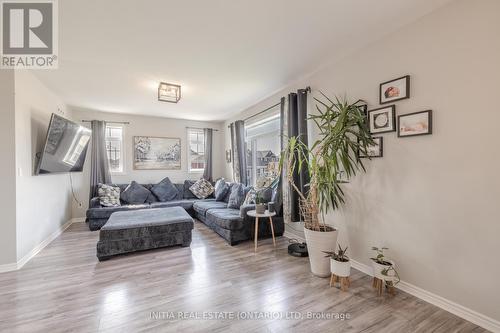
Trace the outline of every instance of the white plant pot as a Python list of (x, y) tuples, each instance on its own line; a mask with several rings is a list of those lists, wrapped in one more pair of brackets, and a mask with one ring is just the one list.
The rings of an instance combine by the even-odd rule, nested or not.
[(349, 277), (350, 275), (351, 264), (350, 261), (345, 262), (341, 262), (334, 259), (330, 258), (330, 265), (331, 273), (337, 276), (342, 277)]
[(330, 277), (330, 266), (329, 257), (325, 257), (326, 255), (323, 251), (333, 252), (335, 249), (337, 241), (338, 231), (334, 230), (325, 232), (315, 231), (304, 228), (304, 232), (308, 250), (311, 272), (315, 275), (321, 277)]
[[(379, 264), (373, 260), (372, 261), (372, 266), (374, 274), (374, 277), (386, 281), (395, 281), (396, 279), (395, 273), (393, 269), (389, 271), (387, 276), (382, 274), (382, 271), (386, 269), (391, 266)], [(394, 261), (390, 260), (388, 261), (392, 264), (393, 268), (395, 265)]]

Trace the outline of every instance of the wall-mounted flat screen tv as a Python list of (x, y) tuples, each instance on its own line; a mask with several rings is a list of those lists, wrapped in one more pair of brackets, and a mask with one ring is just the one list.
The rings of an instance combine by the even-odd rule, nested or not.
[(55, 114), (52, 114), (46, 137), (46, 141), (34, 174), (66, 173), (67, 172), (82, 172), (87, 150), (91, 136), (91, 130), (85, 127)]

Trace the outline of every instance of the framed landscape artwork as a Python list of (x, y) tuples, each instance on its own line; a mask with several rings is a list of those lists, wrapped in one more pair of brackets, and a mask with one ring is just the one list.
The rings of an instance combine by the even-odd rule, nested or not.
[(134, 163), (133, 168), (136, 170), (181, 170), (181, 142), (180, 138), (155, 137), (145, 136), (134, 136)]
[(398, 137), (405, 137), (432, 134), (432, 110), (426, 110), (398, 116)]
[(410, 98), (410, 76), (408, 75), (403, 77), (391, 80), (380, 84), (379, 95), (379, 100), (380, 104), (385, 104), (404, 99)]
[(375, 140), (375, 145), (369, 146), (367, 150), (366, 154), (364, 154), (360, 151), (358, 151), (358, 157), (361, 158), (368, 158), (383, 157), (383, 137), (373, 137), (374, 142)]
[(370, 133), (375, 134), (381, 133), (392, 132), (396, 130), (395, 120), (395, 107), (396, 106), (392, 105), (368, 111), (368, 121)]

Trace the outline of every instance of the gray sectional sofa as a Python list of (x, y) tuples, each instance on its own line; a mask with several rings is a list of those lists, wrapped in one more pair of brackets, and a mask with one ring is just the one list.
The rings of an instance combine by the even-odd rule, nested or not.
[[(98, 230), (106, 223), (112, 213), (120, 211), (127, 211), (143, 209), (171, 207), (181, 207), (185, 209), (187, 213), (205, 224), (227, 241), (231, 245), (253, 238), (254, 222), (256, 220), (245, 213), (250, 210), (255, 209), (255, 205), (245, 205), (237, 209), (227, 207), (227, 202), (229, 195), (222, 201), (217, 201), (212, 196), (205, 199), (198, 199), (189, 191), (190, 181), (181, 184), (174, 184), (178, 191), (178, 195), (173, 200), (161, 202), (151, 193), (144, 204), (130, 205), (123, 202), (121, 206), (115, 207), (104, 207), (100, 205), (99, 197), (93, 198), (90, 202), (90, 206), (86, 213), (89, 229), (93, 231)], [(262, 218), (259, 222), (259, 238), (271, 237), (271, 230), (268, 221)], [(281, 236), (284, 231), (284, 225), (283, 218), (278, 214), (273, 220), (274, 231), (276, 237)], [(116, 184), (123, 192), (129, 184)], [(152, 189), (153, 184), (141, 184), (148, 189)]]

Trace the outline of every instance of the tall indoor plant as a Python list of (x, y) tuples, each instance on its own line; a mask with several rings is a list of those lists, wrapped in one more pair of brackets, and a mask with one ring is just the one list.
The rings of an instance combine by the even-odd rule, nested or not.
[[(304, 221), (304, 229), (309, 255), (312, 273), (318, 276), (326, 277), (330, 275), (329, 260), (324, 257), (323, 251), (331, 252), (335, 249), (337, 238), (337, 230), (332, 226), (325, 223), (324, 215), (331, 210), (335, 210), (341, 205), (345, 203), (343, 191), (341, 185), (346, 182), (360, 170), (366, 171), (362, 161), (357, 157), (359, 152), (366, 156), (369, 145), (375, 144), (367, 127), (367, 120), (361, 105), (361, 100), (351, 104), (345, 99), (336, 98), (332, 100), (322, 93), (324, 100), (316, 99), (317, 114), (310, 115), (308, 119), (314, 121), (319, 131), (318, 138), (309, 146), (304, 144), (299, 137), (289, 137), (287, 144), (282, 154), (280, 162), (281, 168), (286, 167), (288, 180), (293, 190), (299, 194), (301, 216)], [(310, 181), (304, 194), (293, 181), (293, 173), (307, 170)], [(320, 212), (323, 218), (320, 220)]]

